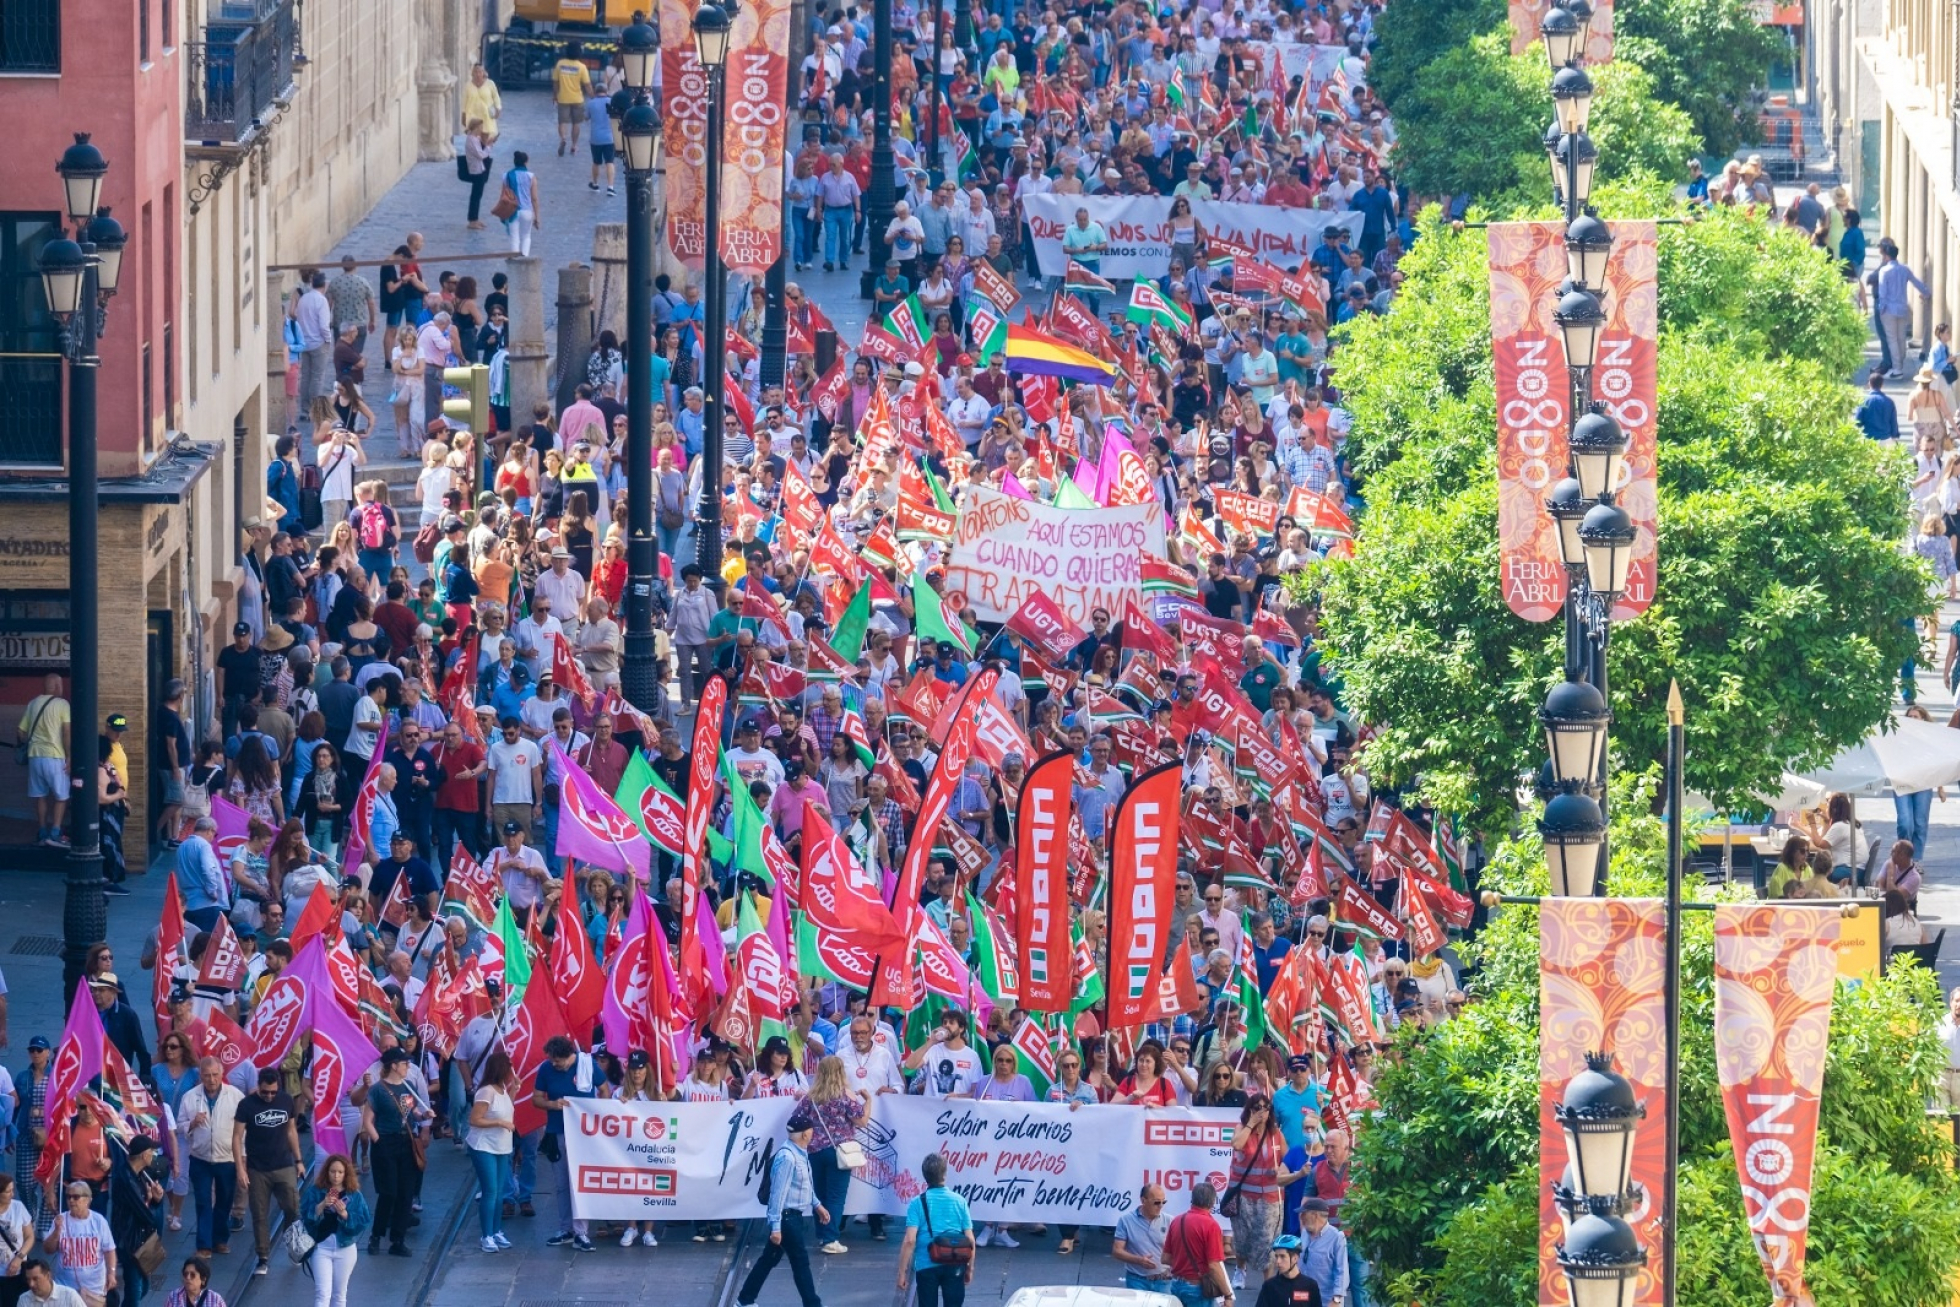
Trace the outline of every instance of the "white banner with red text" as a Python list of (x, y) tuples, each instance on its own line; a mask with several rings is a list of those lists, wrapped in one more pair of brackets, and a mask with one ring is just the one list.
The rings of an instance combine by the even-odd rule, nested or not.
[(1042, 591), (1078, 626), (1087, 629), (1097, 608), (1113, 614), (1123, 613), (1126, 600), (1142, 603), (1140, 556), (1145, 553), (1161, 558), (1166, 547), (1162, 508), (1154, 502), (1105, 509), (1065, 509), (1010, 496), (984, 487), (970, 487), (958, 516), (945, 575), (943, 594), (959, 593), (982, 621), (1005, 621), (1018, 611), (1029, 592)]
[[(1104, 279), (1116, 282), (1165, 276), (1171, 267), (1171, 197), (1035, 194), (1021, 198), (1042, 275), (1061, 279), (1066, 273), (1063, 231), (1075, 223), (1077, 209), (1087, 209), (1091, 221), (1102, 225), (1109, 247), (1100, 254), (1098, 271)], [(1256, 250), (1265, 262), (1295, 270), (1321, 241), (1328, 227), (1341, 227), (1352, 244), (1358, 243), (1363, 218), (1358, 212), (1302, 209), (1286, 206), (1203, 200), (1193, 202), (1192, 213), (1205, 232), (1224, 236)]]
[(795, 1099), (750, 1099), (739, 1103), (635, 1102), (572, 1098), (564, 1110), (566, 1148), (577, 1216), (584, 1220), (746, 1219), (766, 1215), (759, 1195), (762, 1161), (769, 1141), (781, 1143)]

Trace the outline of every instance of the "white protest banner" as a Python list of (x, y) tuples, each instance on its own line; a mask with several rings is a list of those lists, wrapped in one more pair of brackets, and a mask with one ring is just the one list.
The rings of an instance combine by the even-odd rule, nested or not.
[(758, 1195), (764, 1152), (769, 1141), (782, 1142), (795, 1099), (757, 1099), (732, 1104), (571, 1099), (565, 1109), (565, 1143), (574, 1192), (574, 1211), (581, 1220), (756, 1219), (766, 1214)]
[(1144, 1113), (1140, 1184), (1162, 1185), (1167, 1194), (1166, 1215), (1175, 1216), (1189, 1209), (1191, 1190), (1199, 1183), (1209, 1183), (1220, 1196), (1228, 1186), (1234, 1137), (1239, 1127), (1239, 1110), (1226, 1108), (1163, 1108)]
[(1088, 1106), (1073, 1111), (1061, 1104), (947, 1100), (888, 1095), (874, 1099), (870, 1122), (859, 1129), (870, 1163), (854, 1174), (846, 1207), (847, 1213), (902, 1216), (911, 1199), (925, 1190), (918, 1171), (923, 1158), (937, 1151), (948, 1160), (947, 1187), (966, 1199), (976, 1222), (1059, 1223), (1112, 1227), (1134, 1205), (1139, 1184), (1135, 1166), (1146, 1113), (1128, 1107)]
[(968, 488), (954, 531), (942, 594), (960, 593), (982, 621), (1003, 622), (1015, 613), (1032, 590), (1044, 591), (1077, 626), (1088, 629), (1095, 609), (1123, 613), (1126, 600), (1142, 602), (1140, 560), (1143, 553), (1164, 556), (1164, 514), (1156, 502), (1104, 509), (1063, 509), (977, 486)]
[[(1171, 259), (1170, 196), (1079, 196), (1040, 194), (1022, 198), (1042, 275), (1059, 279), (1065, 275), (1067, 258), (1061, 242), (1065, 228), (1074, 223), (1077, 208), (1087, 208), (1092, 221), (1103, 225), (1109, 247), (1100, 255), (1099, 276), (1114, 282), (1167, 275)], [(1193, 213), (1204, 229), (1252, 248), (1268, 263), (1295, 270), (1319, 243), (1326, 228), (1337, 226), (1348, 232), (1351, 241), (1360, 235), (1362, 219), (1358, 212), (1316, 210), (1212, 200), (1193, 202)]]

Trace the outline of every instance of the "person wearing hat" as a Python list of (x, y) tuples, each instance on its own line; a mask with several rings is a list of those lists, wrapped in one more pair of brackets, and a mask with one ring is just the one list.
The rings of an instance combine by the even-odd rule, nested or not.
[(1350, 1281), (1350, 1256), (1345, 1234), (1332, 1221), (1332, 1208), (1326, 1200), (1314, 1196), (1302, 1202), (1299, 1209), (1301, 1232), (1299, 1240), (1298, 1273), (1320, 1290), (1321, 1301), (1329, 1307), (1341, 1307), (1347, 1298)]
[(1318, 1284), (1301, 1273), (1302, 1240), (1298, 1235), (1286, 1234), (1274, 1240), (1271, 1249), (1272, 1260), (1269, 1277), (1261, 1286), (1255, 1307), (1323, 1307), (1323, 1300)]
[(406, 1081), (411, 1055), (397, 1044), (381, 1053), (381, 1079), (370, 1088), (362, 1110), (361, 1132), (371, 1141), (372, 1169), (376, 1192), (373, 1224), (367, 1248), (370, 1255), (377, 1253), (384, 1234), (389, 1240), (388, 1255), (407, 1257), (412, 1255), (406, 1243), (420, 1166), (411, 1141), (425, 1113)]
[(88, 982), (105, 1034), (132, 1069), (142, 1076), (148, 1077), (151, 1059), (141, 1022), (135, 1010), (123, 999), (119, 979), (114, 972), (105, 970), (91, 977)]
[(738, 1307), (753, 1307), (765, 1282), (778, 1264), (787, 1257), (802, 1307), (822, 1307), (810, 1268), (808, 1249), (812, 1236), (810, 1220), (813, 1213), (818, 1222), (828, 1222), (831, 1214), (817, 1199), (808, 1149), (816, 1126), (815, 1114), (808, 1106), (799, 1106), (788, 1119), (785, 1144), (776, 1149), (769, 1163), (767, 1212), (770, 1229), (769, 1241), (742, 1284), (736, 1298)]
[(161, 1206), (167, 1193), (159, 1179), (167, 1170), (167, 1162), (158, 1167), (161, 1156), (157, 1139), (140, 1133), (128, 1141), (122, 1157), (113, 1162), (107, 1184), (108, 1218), (115, 1244), (118, 1277), (126, 1289), (123, 1301), (134, 1305), (147, 1291), (148, 1279), (137, 1258), (137, 1252), (152, 1235), (161, 1234), (158, 1221), (150, 1214)]
[(247, 702), (256, 700), (260, 693), (263, 662), (260, 651), (253, 643), (253, 627), (248, 623), (240, 620), (232, 627), (232, 643), (217, 652), (214, 670), (214, 690), (222, 706), (221, 731), (225, 739), (236, 733), (238, 708)]

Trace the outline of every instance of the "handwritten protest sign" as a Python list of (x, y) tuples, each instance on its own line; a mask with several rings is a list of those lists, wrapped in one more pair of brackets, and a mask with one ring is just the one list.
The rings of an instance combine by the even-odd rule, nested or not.
[(1161, 557), (1166, 547), (1162, 511), (1155, 503), (1104, 509), (1061, 509), (976, 486), (969, 488), (954, 531), (943, 593), (962, 593), (981, 621), (1003, 622), (1014, 615), (1030, 592), (1043, 591), (1076, 626), (1088, 628), (1095, 608), (1122, 614), (1126, 599), (1142, 603), (1140, 556), (1146, 552)]

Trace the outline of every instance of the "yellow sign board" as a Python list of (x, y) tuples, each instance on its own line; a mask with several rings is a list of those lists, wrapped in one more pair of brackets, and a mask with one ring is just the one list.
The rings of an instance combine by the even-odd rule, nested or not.
[(1836, 956), (1838, 977), (1847, 979), (1875, 980), (1880, 973), (1881, 955), (1881, 915), (1874, 904), (1863, 904), (1856, 916), (1841, 918)]

